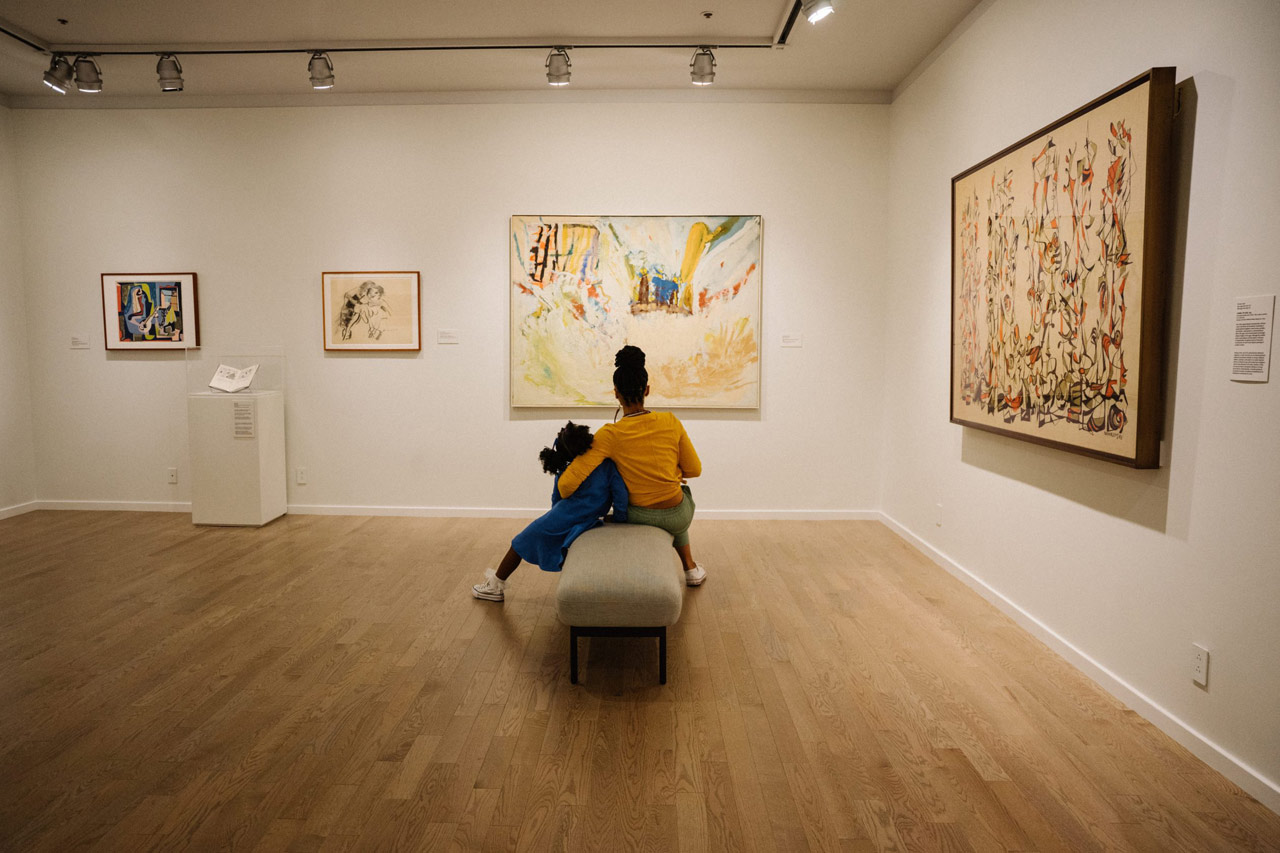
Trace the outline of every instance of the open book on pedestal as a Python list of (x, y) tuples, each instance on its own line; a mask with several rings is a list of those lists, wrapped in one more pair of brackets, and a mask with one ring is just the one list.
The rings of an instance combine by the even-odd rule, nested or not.
[(249, 387), (259, 366), (255, 364), (243, 369), (237, 369), (224, 364), (220, 364), (208, 386), (212, 388), (228, 392), (236, 392)]

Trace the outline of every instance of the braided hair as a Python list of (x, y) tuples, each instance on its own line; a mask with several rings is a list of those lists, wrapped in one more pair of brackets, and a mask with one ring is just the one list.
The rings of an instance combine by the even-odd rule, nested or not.
[(573, 459), (584, 453), (592, 446), (593, 436), (589, 428), (569, 421), (559, 434), (552, 447), (544, 447), (539, 456), (545, 472), (558, 475), (564, 471)]
[(645, 353), (639, 348), (628, 344), (615, 354), (615, 371), (613, 375), (613, 383), (624, 404), (642, 405), (648, 383), (648, 376), (645, 366)]

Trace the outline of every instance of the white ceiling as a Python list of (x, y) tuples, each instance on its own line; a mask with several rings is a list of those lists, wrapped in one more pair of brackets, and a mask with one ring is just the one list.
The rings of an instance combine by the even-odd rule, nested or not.
[[(101, 95), (58, 95), (40, 83), (50, 57), (0, 34), (0, 94), (19, 104), (61, 106), (108, 105), (115, 99), (161, 98), (176, 105), (208, 99), (286, 98), (312, 104), (333, 96), (395, 97), (417, 93), (474, 93), (546, 91), (545, 48), (332, 53), (337, 85), (331, 93), (310, 91), (306, 49), (403, 45), (572, 45), (572, 84), (562, 91), (693, 90), (689, 78), (690, 45), (718, 44), (715, 92), (788, 92), (835, 100), (884, 100), (977, 4), (979, 0), (833, 0), (837, 12), (814, 26), (799, 18), (784, 48), (771, 48), (792, 6), (792, 0), (459, 0), (181, 0), (0, 0), (0, 27), (12, 29), (53, 50), (142, 50), (147, 55), (98, 57), (105, 88)], [(184, 67), (185, 92), (159, 96), (153, 51), (177, 51)], [(300, 52), (258, 55), (183, 55), (183, 49), (292, 48)], [(632, 49), (589, 47), (608, 43), (678, 45), (682, 46)]]

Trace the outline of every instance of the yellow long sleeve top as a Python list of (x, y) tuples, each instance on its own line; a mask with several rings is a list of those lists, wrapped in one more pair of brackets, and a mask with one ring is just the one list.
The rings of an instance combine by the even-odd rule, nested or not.
[(701, 462), (679, 419), (670, 413), (651, 412), (622, 418), (619, 422), (601, 427), (595, 434), (592, 447), (570, 463), (559, 479), (559, 490), (562, 497), (569, 497), (595, 468), (607, 457), (614, 461), (627, 487), (631, 504), (643, 507), (674, 503), (681, 497), (681, 479), (700, 476)]

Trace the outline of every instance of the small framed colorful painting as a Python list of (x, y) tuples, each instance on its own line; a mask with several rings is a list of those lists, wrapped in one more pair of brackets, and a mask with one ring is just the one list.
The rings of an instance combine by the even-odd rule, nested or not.
[(760, 404), (760, 346), (762, 275), (762, 218), (758, 215), (673, 216), (566, 216), (522, 215), (510, 219), (511, 403), (514, 407), (613, 407), (612, 384), (615, 352), (628, 343), (646, 352), (651, 391), (647, 404), (668, 408), (758, 408)]
[(324, 330), (324, 349), (332, 351), (420, 351), (420, 273), (415, 271), (377, 272), (326, 272), (322, 274)]
[(154, 350), (199, 348), (199, 329), (197, 295), (197, 277), (195, 273), (147, 273), (143, 274), (105, 274), (101, 275), (105, 345), (107, 350)]
[(1174, 68), (1154, 68), (959, 174), (952, 181), (952, 293), (951, 422), (1138, 468), (1158, 467), (1163, 413), (1165, 303), (1171, 267)]

